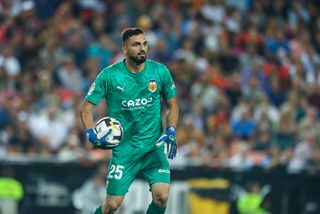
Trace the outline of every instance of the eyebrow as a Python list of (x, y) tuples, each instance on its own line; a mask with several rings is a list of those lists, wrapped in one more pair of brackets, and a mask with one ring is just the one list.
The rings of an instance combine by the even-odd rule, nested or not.
[(145, 45), (149, 43), (147, 41), (141, 42), (135, 41), (137, 42), (133, 42), (132, 45), (141, 44), (145, 44)]

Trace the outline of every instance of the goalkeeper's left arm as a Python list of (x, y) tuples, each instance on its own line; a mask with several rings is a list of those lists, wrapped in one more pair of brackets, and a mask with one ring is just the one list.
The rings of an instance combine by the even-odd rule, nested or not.
[(165, 133), (159, 138), (157, 142), (157, 146), (161, 146), (165, 142), (164, 151), (166, 155), (167, 153), (168, 157), (168, 158), (172, 159), (176, 157), (178, 151), (177, 147), (176, 136), (176, 126), (178, 121), (179, 115), (179, 110), (177, 101), (176, 97), (171, 98), (173, 99), (166, 100), (167, 111), (166, 116), (166, 121), (167, 125)]
[(177, 123), (178, 123), (179, 115), (179, 111), (178, 104), (176, 96), (175, 96), (169, 100), (166, 100), (167, 112), (166, 116), (166, 120), (167, 126), (171, 126), (176, 127)]

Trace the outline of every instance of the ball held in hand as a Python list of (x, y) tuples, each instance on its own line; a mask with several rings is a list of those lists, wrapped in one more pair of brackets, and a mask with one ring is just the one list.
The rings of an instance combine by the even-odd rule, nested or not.
[(110, 144), (116, 144), (116, 145), (120, 143), (122, 139), (123, 135), (123, 128), (120, 122), (114, 118), (110, 117), (103, 117), (105, 118), (101, 118), (97, 123), (95, 129), (97, 134), (97, 138), (100, 139), (105, 138), (105, 141)]

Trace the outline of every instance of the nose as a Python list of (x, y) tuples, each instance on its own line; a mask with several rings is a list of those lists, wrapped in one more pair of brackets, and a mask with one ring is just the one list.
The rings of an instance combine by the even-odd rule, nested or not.
[(140, 51), (144, 51), (145, 53), (146, 47), (146, 46), (142, 44), (141, 46), (140, 44)]
[(144, 51), (145, 53), (147, 46), (146, 44), (141, 44), (140, 46), (139, 44), (139, 49), (140, 51)]

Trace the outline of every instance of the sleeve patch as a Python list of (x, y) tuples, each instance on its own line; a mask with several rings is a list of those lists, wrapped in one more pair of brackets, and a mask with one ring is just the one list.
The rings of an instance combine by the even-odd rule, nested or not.
[(91, 95), (95, 88), (95, 83), (93, 83), (89, 89), (88, 93), (86, 94)]

